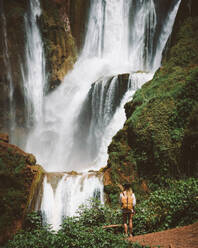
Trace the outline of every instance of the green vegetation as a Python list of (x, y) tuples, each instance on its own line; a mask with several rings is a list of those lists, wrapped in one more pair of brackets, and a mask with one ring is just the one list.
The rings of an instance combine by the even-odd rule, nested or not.
[[(158, 186), (158, 189), (151, 193), (147, 199), (140, 202), (137, 206), (136, 210), (136, 214), (134, 217), (134, 234), (140, 234), (154, 232), (185, 225), (191, 224), (198, 221), (198, 211), (197, 213), (198, 203), (197, 199), (198, 195), (198, 179), (192, 178), (184, 180), (166, 180), (167, 186), (163, 188)], [(151, 187), (155, 187), (155, 185), (151, 185)]]
[(125, 240), (123, 235), (120, 233), (114, 233), (110, 230), (106, 230), (102, 227), (106, 220), (106, 223), (110, 223), (111, 219), (114, 220), (119, 216), (116, 213), (94, 201), (85, 206), (82, 206), (79, 210), (79, 217), (69, 217), (65, 219), (60, 230), (56, 233), (48, 229), (50, 228), (46, 226), (42, 226), (41, 219), (39, 216), (34, 213), (32, 215), (28, 216), (25, 222), (24, 230), (15, 235), (14, 239), (8, 242), (3, 248), (30, 248), (37, 247), (46, 248), (44, 247), (53, 248), (63, 247), (66, 248), (78, 247), (81, 248), (100, 248), (104, 247), (109, 248), (113, 247), (118, 248), (127, 248), (132, 247), (136, 248), (140, 248), (143, 246), (136, 244), (131, 244)]
[[(35, 157), (31, 154), (26, 154), (16, 146), (0, 141), (0, 212), (2, 213), (0, 216), (0, 243), (2, 243), (12, 236), (21, 226), (23, 219), (24, 215), (32, 200), (30, 197), (34, 198), (31, 193), (38, 184), (37, 179), (43, 172), (38, 170), (33, 173), (31, 170), (30, 166), (26, 166), (31, 163), (35, 167), (36, 162)], [(34, 185), (32, 183), (35, 178)]]
[(24, 205), (28, 197), (28, 192), (24, 185), (26, 184), (26, 180), (24, 176), (25, 161), (25, 157), (18, 153), (17, 153), (10, 147), (6, 149), (0, 145), (0, 195), (1, 199), (0, 204), (0, 212), (5, 214), (1, 214), (0, 221), (0, 230), (2, 233), (5, 229), (5, 226), (8, 227), (12, 225), (14, 220), (21, 218), (23, 210), (20, 206)]
[[(50, 231), (49, 226), (42, 226), (41, 216), (35, 213), (28, 215), (24, 223), (23, 230), (18, 233), (15, 237), (6, 244), (3, 248), (21, 248), (42, 247), (40, 248), (51, 247), (55, 248), (62, 247), (68, 248), (75, 247), (85, 248), (98, 247), (96, 248), (105, 247), (118, 247), (122, 248), (129, 247), (142, 247), (141, 245), (128, 243), (124, 238), (123, 233), (123, 229), (120, 227), (112, 229), (107, 229), (101, 228), (105, 225), (116, 224), (122, 223), (122, 214), (120, 208), (114, 209), (100, 204), (95, 200), (90, 200), (88, 203), (80, 207), (78, 211), (78, 216), (74, 217), (67, 217), (64, 221), (61, 228), (57, 233)], [(192, 223), (198, 220), (198, 215), (197, 211), (198, 205), (197, 197), (198, 187), (198, 179), (191, 178), (186, 180), (167, 180), (165, 189), (159, 188), (149, 195), (149, 197), (145, 200), (140, 201), (135, 209), (136, 213), (133, 218), (134, 226), (133, 231), (135, 235), (164, 230), (178, 226), (185, 225)], [(157, 186), (154, 185), (150, 185), (153, 189)]]

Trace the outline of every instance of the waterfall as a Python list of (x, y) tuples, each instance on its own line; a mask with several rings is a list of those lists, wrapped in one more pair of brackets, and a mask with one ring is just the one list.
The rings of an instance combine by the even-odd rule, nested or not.
[(175, 5), (173, 9), (169, 15), (166, 18), (163, 25), (161, 30), (161, 34), (159, 37), (158, 42), (158, 46), (156, 47), (156, 51), (155, 56), (153, 60), (153, 66), (154, 70), (157, 70), (159, 67), (161, 63), (162, 56), (162, 52), (165, 47), (166, 44), (169, 37), (171, 33), (170, 30), (172, 31), (172, 29), (174, 22), (179, 6), (181, 2), (182, 1), (176, 1)]
[(68, 165), (75, 170), (79, 170), (79, 168), (75, 166), (81, 164), (81, 168), (87, 168), (91, 170), (99, 169), (107, 163), (107, 148), (110, 143), (112, 138), (118, 130), (122, 128), (123, 120), (125, 120), (124, 105), (131, 97), (136, 90), (141, 87), (143, 83), (152, 79), (153, 73), (133, 73), (129, 77), (129, 74), (106, 77), (95, 82), (91, 87), (85, 100), (82, 105), (74, 128), (73, 143), (70, 156), (68, 160)]
[(25, 53), (26, 59), (26, 65), (21, 68), (23, 77), (24, 87), (24, 93), (26, 102), (27, 114), (27, 123), (28, 127), (35, 125), (40, 122), (42, 122), (43, 115), (44, 95), (46, 84), (45, 64), (45, 60), (42, 41), (40, 31), (37, 22), (41, 14), (40, 4), (39, 0), (29, 0), (29, 6), (28, 12), (25, 16), (25, 21), (26, 43), (26, 49)]
[[(86, 174), (75, 175), (63, 174), (57, 175), (57, 174), (50, 173), (44, 177), (44, 189), (43, 196), (41, 204), (41, 210), (43, 213), (44, 221), (52, 226), (54, 230), (58, 230), (62, 222), (63, 216), (73, 216), (76, 212), (77, 208), (84, 203), (86, 203), (86, 200), (92, 197), (95, 197), (103, 203), (104, 202), (103, 191), (102, 179), (93, 173), (88, 175)], [(57, 180), (56, 176), (61, 177)]]
[(12, 70), (10, 60), (10, 56), (8, 46), (7, 27), (6, 17), (5, 16), (4, 11), (3, 0), (1, 0), (0, 3), (1, 24), (2, 28), (2, 46), (3, 56), (3, 60), (6, 70), (6, 82), (8, 83), (9, 95), (9, 125), (8, 123), (9, 131), (10, 141), (13, 142), (13, 134), (15, 127), (15, 118), (16, 120), (15, 111), (14, 91), (14, 87), (12, 74)]
[[(102, 198), (102, 181), (94, 177), (90, 179), (90, 170), (97, 170), (106, 165), (107, 161), (107, 148), (116, 132), (122, 127), (125, 120), (124, 104), (131, 99), (134, 92), (153, 77), (155, 71), (160, 65), (163, 50), (171, 33), (175, 17), (181, 1), (177, 0), (168, 9), (163, 18), (163, 26), (158, 22), (156, 4), (154, 0), (97, 0), (91, 1), (91, 5), (85, 41), (81, 54), (72, 71), (67, 74), (62, 83), (56, 90), (45, 97), (45, 103), (43, 98), (44, 84), (39, 83), (43, 75), (43, 60), (35, 64), (34, 57), (29, 57), (36, 44), (42, 44), (41, 39), (38, 43), (39, 32), (36, 25), (36, 17), (40, 13), (38, 1), (35, 0), (36, 5), (32, 5), (31, 23), (27, 24), (29, 38), (35, 35), (35, 39), (28, 39), (27, 49), (28, 53), (27, 59), (28, 77), (25, 84), (25, 91), (31, 107), (34, 111), (35, 124), (30, 133), (27, 142), (26, 150), (35, 154), (40, 164), (49, 172), (59, 172), (66, 173), (74, 170), (80, 173), (75, 177), (64, 174), (54, 188), (53, 182), (46, 177), (43, 186), (43, 197), (41, 207), (45, 220), (52, 225), (54, 229), (58, 229), (64, 215), (73, 215), (81, 203), (98, 191)], [(31, 70), (40, 65), (38, 80), (33, 80)], [(42, 48), (39, 54), (42, 59)]]

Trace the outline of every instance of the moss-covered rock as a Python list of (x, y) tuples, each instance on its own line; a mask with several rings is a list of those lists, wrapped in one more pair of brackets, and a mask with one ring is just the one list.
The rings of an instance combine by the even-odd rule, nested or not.
[(66, 74), (70, 70), (71, 70), (76, 59), (77, 54), (77, 50), (75, 40), (72, 35), (71, 30), (69, 15), (70, 11), (70, 0), (54, 1), (41, 0), (42, 7), (41, 30), (44, 43), (45, 53), (47, 64), (47, 68), (49, 84), (49, 88), (52, 89), (59, 85)]
[(198, 17), (188, 17), (180, 27), (179, 31), (175, 37), (176, 41), (173, 47), (171, 47), (168, 58), (157, 72), (152, 80), (144, 85), (141, 89), (137, 91), (133, 98), (133, 100), (125, 105), (127, 120), (123, 128), (114, 137), (108, 149), (109, 153), (108, 169), (111, 183), (116, 184), (122, 183), (127, 177), (131, 181), (138, 181), (142, 178), (146, 178), (158, 183), (165, 181), (167, 177), (172, 177), (177, 178), (188, 175), (193, 175), (197, 170), (198, 158), (195, 151), (197, 146), (197, 121), (196, 117), (198, 100)]
[[(26, 153), (17, 147), (1, 140), (0, 143), (0, 212), (2, 213), (0, 217), (0, 244), (2, 243), (12, 236), (17, 230), (21, 228), (24, 216), (27, 211), (31, 209), (32, 201), (35, 195), (36, 190), (43, 174), (43, 169), (39, 166), (36, 165), (32, 166), (28, 165), (30, 155)], [(33, 155), (30, 156), (33, 158)]]

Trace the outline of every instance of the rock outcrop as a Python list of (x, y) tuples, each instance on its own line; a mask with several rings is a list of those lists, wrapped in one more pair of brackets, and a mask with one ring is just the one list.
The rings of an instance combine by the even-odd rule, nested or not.
[(32, 210), (34, 202), (35, 202), (36, 194), (42, 181), (44, 171), (41, 166), (36, 164), (36, 160), (34, 155), (26, 153), (22, 150), (16, 146), (8, 143), (8, 139), (4, 139), (8, 135), (0, 134), (0, 209), (1, 213), (0, 222), (0, 244), (1, 244), (11, 237), (22, 227), (24, 217), (27, 212)]

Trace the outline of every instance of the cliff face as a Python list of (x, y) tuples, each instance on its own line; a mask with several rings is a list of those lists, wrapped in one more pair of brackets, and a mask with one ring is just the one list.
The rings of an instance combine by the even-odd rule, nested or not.
[[(108, 149), (109, 153), (109, 159), (104, 178), (108, 178), (108, 185), (123, 183), (123, 181), (131, 181), (136, 182), (143, 179), (150, 180), (154, 183), (158, 184), (165, 181), (168, 177), (178, 178), (184, 176), (198, 176), (198, 157), (196, 151), (198, 147), (197, 141), (198, 137), (197, 120), (198, 98), (198, 13), (192, 8), (193, 16), (189, 16), (189, 5), (183, 1), (181, 7), (183, 12), (179, 11), (175, 26), (176, 33), (172, 35), (172, 47), (169, 49), (167, 58), (164, 60), (163, 65), (157, 72), (153, 79), (147, 83), (134, 95), (133, 100), (125, 105), (127, 120), (123, 128), (114, 137)], [(196, 1), (192, 1), (192, 6), (197, 5)]]

